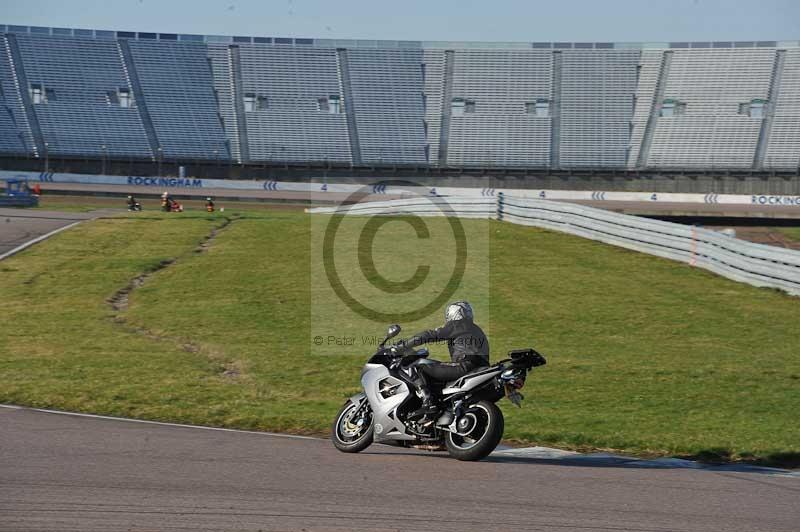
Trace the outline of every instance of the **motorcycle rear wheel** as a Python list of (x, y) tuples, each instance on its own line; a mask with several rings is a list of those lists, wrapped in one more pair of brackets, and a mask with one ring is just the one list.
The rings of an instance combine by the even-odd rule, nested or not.
[(469, 435), (463, 436), (450, 432), (445, 434), (445, 443), (449, 454), (456, 459), (464, 461), (476, 461), (485, 458), (497, 447), (503, 435), (504, 429), (504, 420), (501, 410), (492, 402), (483, 399), (470, 407), (464, 415), (472, 415), (475, 423)]
[(355, 405), (349, 400), (340, 410), (336, 417), (332, 430), (331, 438), (334, 445), (338, 450), (348, 453), (356, 453), (362, 451), (368, 447), (373, 443), (373, 417), (368, 405), (367, 408), (368, 412), (363, 416), (365, 420), (360, 427), (353, 423), (352, 417), (359, 405)]

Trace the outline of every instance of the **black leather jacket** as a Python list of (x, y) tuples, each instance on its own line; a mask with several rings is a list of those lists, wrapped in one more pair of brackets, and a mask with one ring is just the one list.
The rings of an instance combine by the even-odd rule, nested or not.
[(486, 336), (482, 329), (469, 319), (452, 321), (439, 328), (418, 333), (406, 341), (406, 345), (412, 347), (431, 342), (447, 342), (448, 347), (452, 362), (457, 363), (468, 362), (476, 366), (482, 366), (489, 365), (489, 344)]

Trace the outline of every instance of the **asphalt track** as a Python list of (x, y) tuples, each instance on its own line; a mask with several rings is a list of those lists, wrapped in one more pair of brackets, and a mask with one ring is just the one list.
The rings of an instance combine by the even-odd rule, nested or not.
[(40, 236), (82, 220), (94, 218), (97, 214), (85, 213), (73, 213), (7, 208), (0, 208), (0, 256)]
[[(211, 195), (216, 200), (226, 198), (235, 200), (292, 202), (303, 203), (330, 203), (337, 204), (353, 200), (354, 193), (326, 192), (247, 190), (212, 188), (193, 189), (189, 188), (156, 188), (144, 189), (140, 186), (126, 185), (113, 185), (62, 183), (40, 183), (44, 193), (55, 191), (65, 194), (75, 195), (98, 194), (115, 195), (120, 197), (130, 194), (137, 196), (158, 196), (164, 191), (168, 191), (178, 198), (203, 199)], [(357, 199), (361, 201), (369, 201), (395, 199), (399, 196), (383, 194), (367, 194)]]
[(523, 530), (548, 531), (647, 531), (797, 532), (800, 519), (800, 480), (754, 473), (639, 467), (630, 464), (598, 466), (566, 460), (493, 459), (478, 463), (458, 462), (441, 453), (410, 451), (376, 445), (355, 456), (337, 452), (329, 441), (60, 415), (32, 411), (0, 408), (0, 531), (119, 531), (187, 530), (274, 531), (283, 530), (328, 531), (405, 531), (428, 530), (450, 531)]

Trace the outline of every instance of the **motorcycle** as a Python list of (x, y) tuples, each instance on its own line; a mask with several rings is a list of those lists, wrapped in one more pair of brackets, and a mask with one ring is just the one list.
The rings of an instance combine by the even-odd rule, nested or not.
[(483, 459), (495, 449), (503, 436), (504, 420), (502, 413), (495, 403), (505, 396), (519, 408), (523, 397), (519, 391), (524, 386), (527, 375), (533, 368), (546, 364), (546, 359), (532, 348), (509, 351), (508, 358), (491, 366), (478, 368), (449, 383), (431, 383), (431, 392), (439, 397), (441, 409), (433, 418), (409, 419), (409, 414), (418, 408), (421, 402), (413, 382), (417, 365), (436, 363), (428, 359), (428, 350), (424, 348), (416, 350), (399, 345), (386, 346), (387, 341), (398, 335), (401, 330), (400, 325), (391, 325), (384, 339), (362, 370), (361, 383), (364, 391), (349, 398), (336, 416), (331, 436), (334, 446), (342, 452), (353, 453), (363, 451), (373, 443), (379, 443), (432, 450), (446, 449), (451, 456), (459, 460), (474, 461)]

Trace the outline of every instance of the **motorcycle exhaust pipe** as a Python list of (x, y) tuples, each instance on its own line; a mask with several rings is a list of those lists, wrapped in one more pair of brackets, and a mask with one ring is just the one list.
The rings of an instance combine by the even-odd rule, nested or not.
[(454, 416), (452, 412), (446, 411), (438, 418), (436, 422), (436, 426), (441, 427), (446, 427), (450, 425), (454, 420)]
[(409, 447), (416, 449), (432, 452), (441, 451), (446, 451), (446, 447), (442, 444), (414, 444)]

